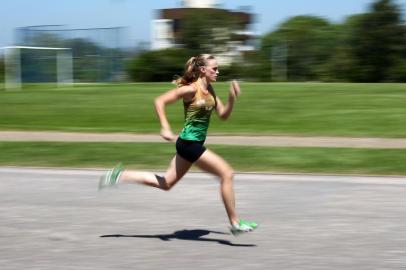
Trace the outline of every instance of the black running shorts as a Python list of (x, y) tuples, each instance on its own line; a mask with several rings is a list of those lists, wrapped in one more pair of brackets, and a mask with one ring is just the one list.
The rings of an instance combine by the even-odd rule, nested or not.
[(176, 143), (176, 149), (178, 154), (183, 158), (187, 160), (192, 163), (199, 159), (206, 149), (203, 144), (204, 144), (204, 141), (192, 141), (184, 140), (180, 138), (179, 137)]

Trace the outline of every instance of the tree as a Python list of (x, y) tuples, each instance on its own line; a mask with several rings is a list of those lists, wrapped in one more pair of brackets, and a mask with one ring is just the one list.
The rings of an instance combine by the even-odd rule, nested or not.
[(224, 10), (208, 9), (199, 9), (199, 11), (193, 10), (188, 11), (180, 23), (179, 28), (179, 33), (176, 42), (183, 45), (183, 47), (187, 49), (194, 55), (204, 52), (216, 54), (227, 51), (228, 42), (233, 38), (232, 32), (238, 28), (238, 24), (232, 16)]
[(406, 25), (403, 25), (403, 40), (401, 43), (402, 45), (400, 49), (399, 56), (396, 57), (392, 66), (389, 70), (388, 80), (392, 81), (401, 82), (406, 82)]
[(399, 58), (402, 58), (405, 45), (405, 29), (402, 23), (400, 9), (390, 0), (380, 0), (372, 4), (370, 12), (366, 13), (357, 21), (353, 25), (353, 32), (349, 40), (350, 52), (350, 56), (354, 59), (355, 67), (360, 70), (353, 76), (352, 80), (363, 82), (380, 82), (389, 80), (391, 77), (390, 73)]
[(115, 76), (119, 76), (118, 72), (122, 71), (122, 58), (125, 53), (123, 50), (115, 48), (107, 48), (88, 39), (77, 38), (73, 39), (67, 40), (65, 46), (71, 48), (74, 60), (73, 64), (74, 66), (74, 78), (78, 81), (112, 81), (116, 80)]
[(328, 80), (339, 81), (357, 81), (359, 78), (364, 77), (365, 70), (359, 67), (358, 58), (354, 54), (354, 43), (356, 44), (359, 37), (359, 26), (365, 18), (366, 14), (356, 14), (348, 17), (344, 23), (335, 26), (337, 35), (335, 48), (332, 52), (332, 56), (325, 66), (325, 70)]
[(29, 45), (33, 46), (56, 47), (63, 47), (64, 45), (64, 40), (59, 36), (57, 34), (44, 32), (39, 32), (41, 33), (36, 33), (31, 37), (30, 38)]
[[(272, 33), (264, 40), (267, 43), (262, 45), (264, 49), (270, 51), (269, 54), (274, 58), (278, 58), (286, 70), (286, 79), (297, 81), (320, 80), (322, 70), (321, 67), (331, 58), (332, 50), (335, 46), (337, 37), (334, 27), (326, 20), (322, 18), (313, 16), (297, 16), (289, 19), (280, 25), (276, 31)], [(273, 73), (276, 74), (279, 67), (275, 65), (275, 59), (273, 59)]]

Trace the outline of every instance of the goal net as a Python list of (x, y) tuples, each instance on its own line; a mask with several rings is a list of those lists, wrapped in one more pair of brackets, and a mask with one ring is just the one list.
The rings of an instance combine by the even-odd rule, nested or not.
[(22, 83), (47, 82), (56, 82), (58, 87), (66, 85), (72, 85), (73, 81), (73, 71), (72, 54), (70, 48), (41, 47), (21, 46), (9, 46), (1, 48), (4, 52), (4, 82), (6, 90), (15, 89), (21, 89)]

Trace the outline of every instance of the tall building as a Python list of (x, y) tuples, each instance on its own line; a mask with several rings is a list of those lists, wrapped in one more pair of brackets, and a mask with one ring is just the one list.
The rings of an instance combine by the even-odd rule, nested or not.
[[(220, 50), (221, 52), (217, 53), (216, 57), (221, 64), (230, 64), (232, 60), (239, 56), (246, 51), (254, 50), (254, 48), (251, 44), (255, 35), (249, 28), (253, 22), (254, 15), (248, 12), (247, 9), (237, 11), (221, 9), (217, 0), (182, 0), (180, 8), (162, 9), (157, 11), (157, 18), (152, 21), (152, 35), (151, 46), (153, 50), (165, 49), (166, 48), (180, 47), (183, 45), (179, 43), (181, 33), (182, 21), (189, 12), (198, 12), (203, 10), (210, 11), (215, 11), (219, 14), (223, 14), (233, 17), (238, 24), (240, 30), (232, 32), (233, 40), (228, 42), (225, 47), (226, 48)], [(221, 29), (221, 26), (217, 26), (218, 28), (213, 27), (213, 31)]]

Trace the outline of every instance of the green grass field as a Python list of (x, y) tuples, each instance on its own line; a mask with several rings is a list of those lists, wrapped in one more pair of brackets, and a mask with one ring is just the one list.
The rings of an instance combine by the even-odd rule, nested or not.
[[(219, 134), (278, 135), (282, 134), (304, 136), (406, 137), (406, 84), (336, 84), (314, 83), (242, 83), (243, 94), (239, 100), (229, 121), (220, 121), (214, 115), (209, 134)], [(0, 90), (0, 130), (49, 130), (91, 132), (112, 132), (159, 133), (159, 124), (154, 112), (153, 101), (156, 96), (173, 87), (170, 83), (140, 83), (138, 84), (91, 84), (59, 89), (51, 85), (28, 85), (21, 91), (8, 91)], [(406, 175), (406, 150), (372, 149), (300, 148), (223, 146), (215, 145), (209, 147), (223, 156), (238, 171), (302, 172), (311, 173)], [(165, 169), (169, 159), (174, 153), (173, 145), (165, 143), (60, 143), (0, 142), (0, 165), (15, 166), (97, 167), (110, 167), (120, 160), (132, 168), (151, 169)], [(175, 132), (179, 132), (183, 122), (183, 104), (179, 102), (168, 107), (168, 116)], [(215, 88), (219, 96), (226, 101), (228, 84), (218, 83)]]
[[(214, 117), (210, 129), (210, 134), (218, 133), (227, 134), (272, 134), (342, 136), (406, 137), (406, 84), (342, 84), (308, 83), (242, 83), (243, 93), (229, 121), (223, 122)], [(168, 83), (140, 83), (138, 84), (95, 84), (77, 86), (60, 90), (51, 86), (31, 85), (20, 91), (8, 92), (0, 90), (0, 130), (50, 130), (111, 132), (158, 133), (159, 125), (153, 107), (153, 101), (156, 96), (174, 86)], [(168, 107), (168, 116), (175, 132), (180, 132), (183, 120), (183, 108), (181, 102)], [(228, 87), (226, 83), (216, 83), (216, 91), (225, 102)]]
[[(389, 175), (406, 175), (406, 149), (392, 149), (388, 150), (372, 149), (324, 148), (290, 148), (268, 147), (251, 147), (231, 146), (209, 145), (208, 147), (223, 157), (233, 166), (236, 171), (255, 172), (284, 172), (307, 173), (350, 174)], [(10, 142), (4, 143), (0, 142), (0, 166), (14, 166), (63, 167), (106, 168), (114, 166), (117, 162), (121, 161), (129, 168), (159, 170), (165, 170), (175, 152), (174, 145), (167, 143), (84, 143)]]

